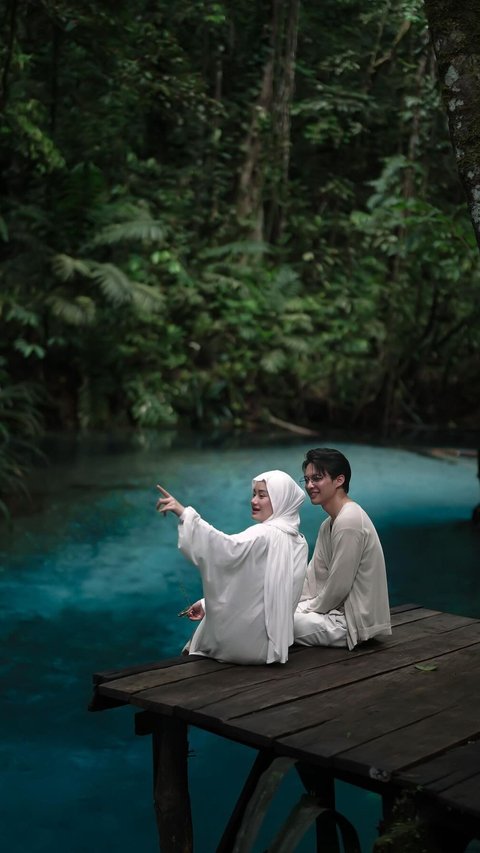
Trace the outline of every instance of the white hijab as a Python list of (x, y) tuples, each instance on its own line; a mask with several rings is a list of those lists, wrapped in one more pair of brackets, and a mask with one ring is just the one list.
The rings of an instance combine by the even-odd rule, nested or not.
[(308, 549), (303, 535), (299, 533), (300, 516), (298, 511), (305, 499), (304, 492), (287, 473), (279, 470), (273, 470), (254, 476), (253, 483), (264, 480), (272, 506), (273, 513), (263, 524), (275, 529), (276, 534), (271, 537), (266, 559), (264, 591), (265, 621), (268, 641), (267, 664), (276, 661), (285, 662), (288, 657), (288, 648), (293, 642), (293, 590), (294, 544), (305, 544), (305, 568), (306, 566)]

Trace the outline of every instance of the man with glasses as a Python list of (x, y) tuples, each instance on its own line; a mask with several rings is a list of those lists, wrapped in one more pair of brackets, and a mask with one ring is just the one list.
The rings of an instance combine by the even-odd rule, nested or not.
[(351, 473), (350, 463), (340, 451), (328, 448), (316, 448), (308, 451), (302, 466), (304, 474), (303, 482), (312, 504), (321, 506), (328, 515), (321, 525), (313, 555), (309, 565), (301, 599), (295, 612), (294, 625), (295, 643), (302, 645), (316, 645), (354, 648), (358, 644), (380, 634), (391, 634), (390, 615), (384, 556), (378, 535), (371, 520), (361, 507), (348, 496)]

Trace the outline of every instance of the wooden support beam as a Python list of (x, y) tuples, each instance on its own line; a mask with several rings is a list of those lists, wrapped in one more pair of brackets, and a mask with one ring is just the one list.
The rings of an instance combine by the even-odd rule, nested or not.
[(243, 819), (238, 831), (232, 853), (251, 853), (257, 836), (271, 802), (285, 776), (295, 763), (291, 758), (277, 756), (270, 765), (261, 775), (253, 793), (245, 809)]
[(144, 736), (153, 734), (158, 724), (159, 716), (147, 711), (136, 712), (134, 718), (135, 734), (139, 736)]
[(318, 817), (327, 812), (320, 806), (316, 796), (309, 794), (303, 794), (298, 802), (294, 807), (275, 838), (269, 848), (269, 853), (290, 853), (295, 850), (310, 826)]
[(257, 755), (240, 795), (220, 841), (216, 849), (216, 853), (231, 853), (248, 804), (256, 788), (260, 778), (264, 772), (268, 769), (275, 757), (274, 753), (269, 750), (260, 750)]
[(189, 792), (188, 787), (188, 749), (187, 724), (177, 718), (158, 716), (152, 735), (153, 761), (153, 783), (154, 805), (161, 853), (193, 853), (193, 833)]
[(308, 793), (313, 794), (323, 808), (329, 810), (329, 814), (323, 814), (316, 820), (316, 829), (317, 849), (318, 853), (340, 853), (340, 846), (337, 831), (335, 813), (335, 782), (333, 774), (327, 770), (300, 762), (295, 765), (299, 776)]

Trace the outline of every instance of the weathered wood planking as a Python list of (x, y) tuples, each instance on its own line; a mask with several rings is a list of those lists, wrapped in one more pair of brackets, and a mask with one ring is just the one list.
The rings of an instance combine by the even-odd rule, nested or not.
[(478, 818), (479, 806), (480, 778), (480, 739), (454, 748), (439, 756), (403, 771), (398, 774), (399, 781), (404, 784), (424, 788), (426, 792), (447, 806), (470, 814)]
[(424, 790), (432, 799), (480, 819), (480, 620), (448, 614), (414, 605), (405, 605), (392, 611), (393, 635), (382, 641), (371, 641), (351, 652), (344, 649), (294, 648), (286, 665), (256, 666), (236, 666), (199, 657), (181, 657), (158, 663), (95, 674), (95, 694), (102, 702), (131, 703), (161, 719), (174, 718), (270, 753), (289, 757), (373, 789), (378, 781)]
[(434, 611), (428, 611), (429, 617), (423, 616), (412, 624), (411, 620), (398, 624), (393, 635), (381, 643), (366, 644), (351, 652), (341, 649), (323, 649), (313, 648), (297, 649), (286, 665), (280, 665), (253, 667), (239, 667), (199, 657), (183, 657), (170, 660), (165, 668), (159, 666), (137, 667), (123, 671), (113, 671), (110, 677), (105, 673), (94, 675), (95, 684), (102, 684), (102, 694), (117, 697), (126, 693), (138, 693), (147, 687), (164, 686), (171, 683), (179, 683), (201, 674), (208, 674), (229, 669), (237, 674), (232, 677), (246, 683), (259, 681), (259, 673), (263, 674), (260, 680), (277, 680), (295, 672), (313, 670), (335, 663), (346, 661), (349, 666), (355, 666), (355, 661), (364, 656), (425, 637), (478, 624), (475, 620), (453, 616), (449, 620), (446, 614), (438, 614)]
[(431, 662), (433, 658), (480, 642), (480, 623), (473, 623), (461, 628), (415, 639), (378, 651), (353, 654), (333, 649), (307, 649), (283, 666), (231, 667), (213, 671), (214, 661), (210, 672), (207, 660), (201, 675), (192, 682), (190, 678), (179, 678), (172, 667), (166, 673), (167, 682), (158, 673), (161, 685), (144, 689), (145, 674), (129, 678), (126, 687), (122, 688), (122, 679), (101, 685), (101, 693), (114, 698), (124, 698), (127, 692), (133, 705), (167, 714), (178, 713), (187, 721), (222, 734), (226, 733), (224, 727), (219, 728), (218, 722), (246, 713), (254, 714), (265, 708), (354, 684), (361, 680), (368, 680), (373, 690), (375, 676), (420, 663)]

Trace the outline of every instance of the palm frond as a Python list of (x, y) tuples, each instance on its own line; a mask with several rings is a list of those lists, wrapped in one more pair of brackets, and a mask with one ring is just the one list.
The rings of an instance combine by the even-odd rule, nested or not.
[(301, 282), (298, 273), (290, 267), (286, 266), (282, 266), (276, 272), (273, 281), (274, 286), (285, 295), (295, 296), (299, 294), (301, 290)]
[(62, 281), (68, 281), (77, 273), (86, 277), (91, 277), (91, 271), (88, 263), (64, 254), (58, 254), (53, 257), (52, 264), (52, 268), (55, 275)]
[(165, 304), (165, 300), (162, 293), (150, 286), (140, 283), (135, 283), (132, 293), (132, 300), (135, 307), (140, 310), (154, 312), (158, 312), (162, 310)]
[(29, 382), (10, 383), (7, 376), (1, 370), (0, 378), (0, 515), (9, 518), (8, 497), (18, 493), (28, 494), (25, 478), (30, 462), (34, 456), (41, 459), (43, 455), (39, 449), (37, 443), (42, 430), (42, 421), (38, 408), (43, 396), (42, 388)]
[(130, 303), (132, 302), (133, 292), (135, 285), (122, 270), (112, 263), (96, 263), (92, 265), (92, 276), (99, 286), (106, 299), (114, 306)]
[(97, 236), (92, 240), (93, 245), (111, 245), (120, 243), (124, 241), (161, 242), (164, 240), (164, 229), (160, 222), (147, 217), (143, 213), (142, 217), (132, 219), (128, 221), (116, 223), (103, 228)]
[(95, 321), (96, 313), (95, 304), (91, 298), (86, 296), (78, 296), (74, 300), (70, 300), (58, 295), (54, 295), (49, 299), (49, 304), (53, 314), (60, 319), (68, 324), (76, 326), (83, 326), (90, 325)]

